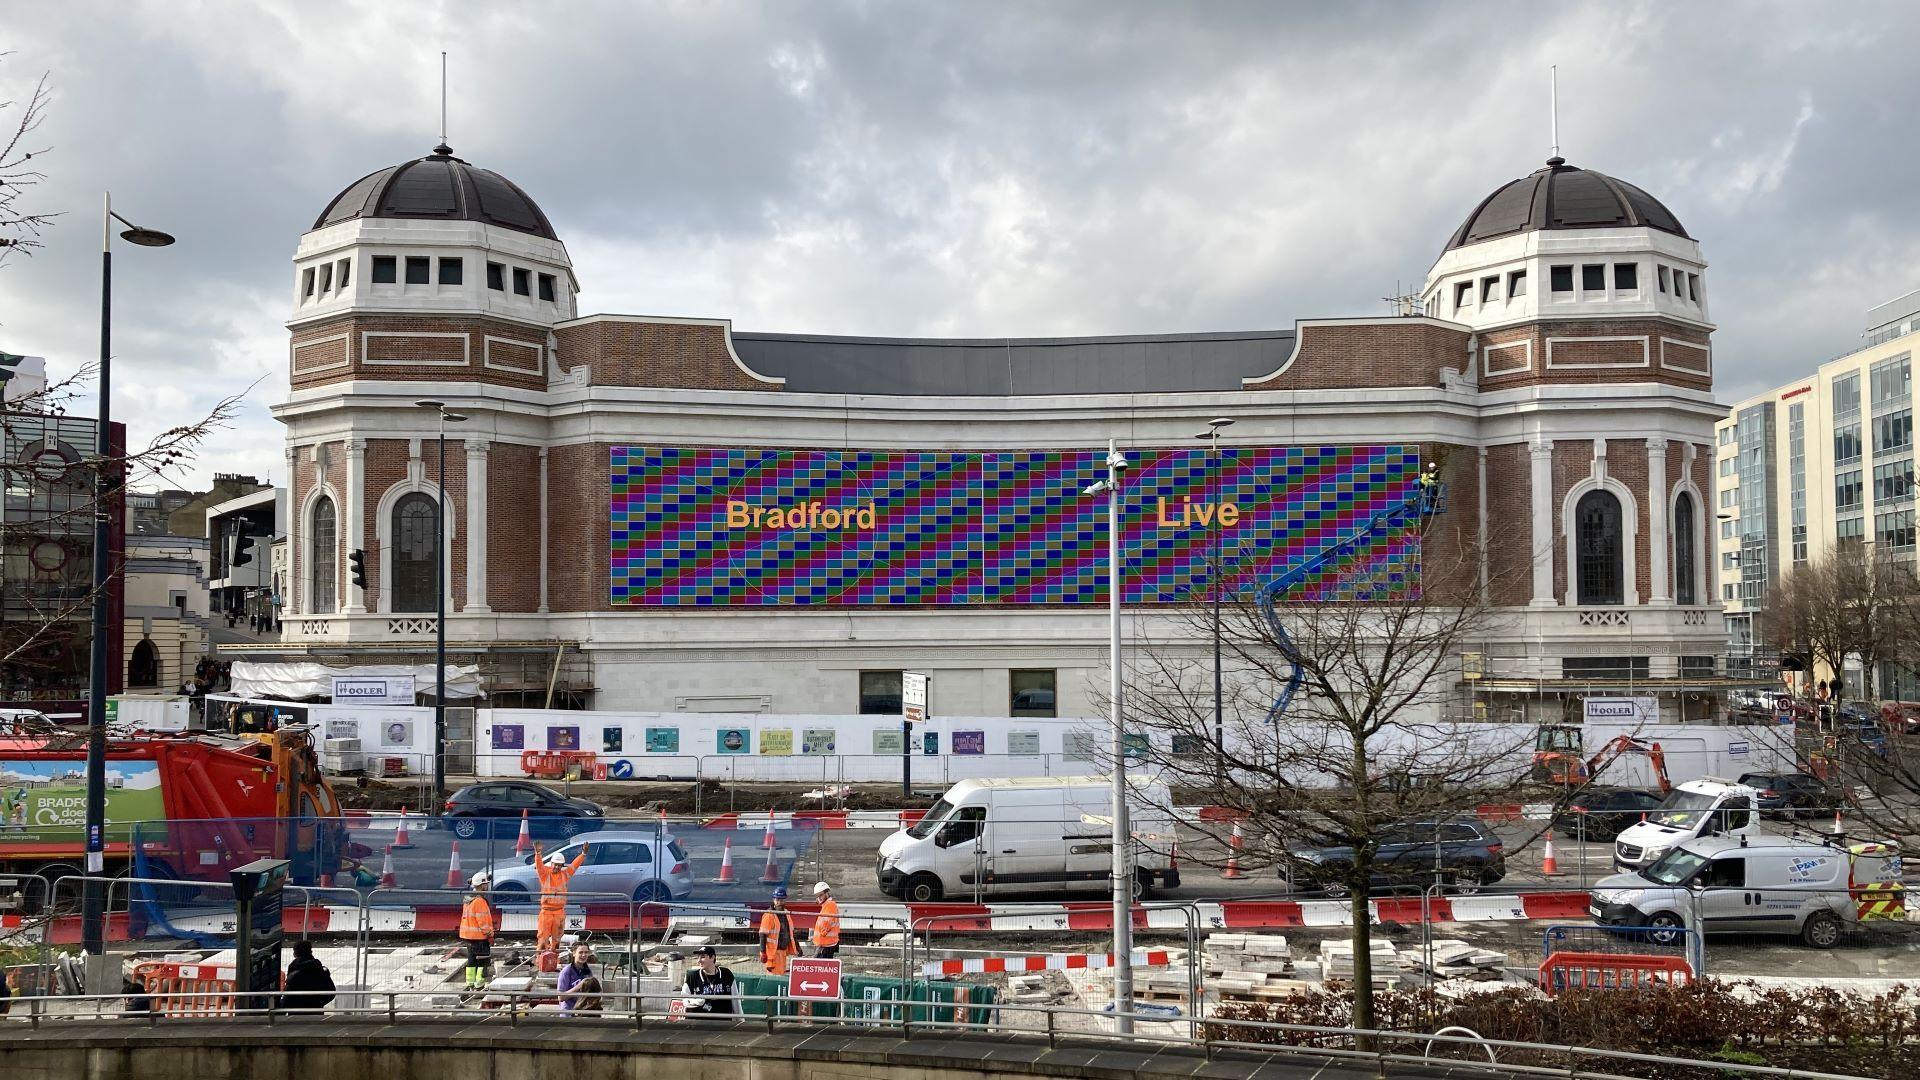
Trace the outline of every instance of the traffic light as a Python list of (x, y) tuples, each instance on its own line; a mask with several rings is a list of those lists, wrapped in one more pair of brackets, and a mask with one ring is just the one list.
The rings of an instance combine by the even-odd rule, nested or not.
[(365, 562), (366, 557), (364, 549), (353, 549), (348, 556), (351, 583), (357, 588), (364, 589), (368, 586)]

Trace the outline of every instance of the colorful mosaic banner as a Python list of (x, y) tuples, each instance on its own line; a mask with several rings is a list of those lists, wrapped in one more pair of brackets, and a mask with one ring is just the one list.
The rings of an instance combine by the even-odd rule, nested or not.
[[(987, 452), (670, 448), (613, 447), (611, 453), (610, 599), (615, 606), (881, 606), (1105, 604), (1107, 500), (1080, 492), (1105, 474), (1102, 450)], [(1377, 513), (1407, 498), (1418, 478), (1419, 452), (1413, 445), (1231, 448), (1217, 465), (1205, 449), (1134, 451), (1123, 489), (1124, 600), (1131, 604), (1191, 600), (1203, 589), (1217, 527), (1229, 578), (1258, 582), (1354, 538)], [(1408, 563), (1419, 549), (1416, 533), (1384, 531), (1300, 586), (1304, 592), (1326, 587), (1357, 567)]]

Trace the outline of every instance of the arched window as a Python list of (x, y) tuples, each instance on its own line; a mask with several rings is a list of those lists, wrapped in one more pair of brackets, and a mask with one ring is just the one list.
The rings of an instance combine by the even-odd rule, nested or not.
[(1624, 603), (1623, 541), (1621, 504), (1616, 496), (1604, 490), (1593, 490), (1581, 497), (1575, 509), (1577, 601), (1579, 605), (1618, 605)]
[(414, 491), (400, 498), (392, 510), (390, 583), (393, 590), (389, 610), (395, 612), (431, 612), (436, 610), (436, 502), (434, 496)]
[(159, 685), (159, 671), (157, 651), (151, 639), (144, 639), (135, 645), (129, 661), (127, 673), (127, 685), (134, 687), (149, 687)]
[(311, 587), (309, 610), (315, 613), (331, 613), (337, 608), (336, 583), (337, 552), (335, 507), (332, 499), (322, 494), (312, 509), (312, 524), (309, 535), (311, 571), (310, 575)]
[(1675, 602), (1680, 605), (1689, 606), (1699, 603), (1696, 581), (1697, 553), (1698, 547), (1694, 501), (1691, 494), (1682, 491), (1675, 500), (1672, 532), (1674, 551), (1673, 565)]

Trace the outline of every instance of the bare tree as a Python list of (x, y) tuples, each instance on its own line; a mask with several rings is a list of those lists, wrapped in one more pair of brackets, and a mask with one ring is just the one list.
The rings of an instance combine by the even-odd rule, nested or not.
[[(56, 214), (31, 211), (25, 204), (26, 193), (45, 179), (33, 160), (47, 150), (33, 145), (34, 134), (43, 120), (50, 98), (47, 75), (43, 73), (25, 101), (0, 101), (0, 168), (0, 266), (15, 253), (30, 255), (41, 244), (40, 237)], [(0, 61), (9, 54), (0, 53)]]
[(1844, 545), (1819, 558), (1791, 569), (1771, 586), (1759, 618), (1762, 639), (1788, 652), (1801, 652), (1839, 678), (1849, 657), (1861, 660), (1865, 685), (1859, 689), (1871, 694), (1879, 661), (1889, 658), (1900, 643), (1896, 633), (1897, 612), (1911, 590), (1912, 575), (1898, 561), (1878, 556), (1862, 545)]
[[(1211, 611), (1200, 604), (1174, 615), (1176, 632), (1137, 647), (1125, 691), (1129, 728), (1149, 734), (1146, 765), (1162, 774), (1179, 800), (1194, 798), (1225, 808), (1227, 819), (1197, 823), (1218, 848), (1227, 844), (1234, 821), (1271, 844), (1247, 856), (1250, 864), (1313, 881), (1350, 898), (1355, 991), (1352, 1023), (1372, 1027), (1369, 902), (1383, 842), (1398, 831), (1438, 826), (1498, 794), (1508, 796), (1527, 779), (1534, 728), (1466, 723), (1460, 655), (1499, 630), (1502, 616), (1487, 598), (1501, 593), (1481, 578), (1480, 546), (1459, 526), (1430, 519), (1388, 530), (1386, 544), (1276, 600), (1271, 614), (1260, 601), (1261, 581), (1237, 581), (1221, 618), (1227, 671), (1224, 765), (1214, 759), (1211, 659), (1195, 652), (1193, 641), (1211, 639)], [(1473, 870), (1441, 865), (1434, 872), (1468, 891), (1484, 884)], [(1299, 688), (1283, 714), (1275, 706), (1290, 684)], [(1422, 544), (1407, 544), (1408, 530), (1418, 528)]]

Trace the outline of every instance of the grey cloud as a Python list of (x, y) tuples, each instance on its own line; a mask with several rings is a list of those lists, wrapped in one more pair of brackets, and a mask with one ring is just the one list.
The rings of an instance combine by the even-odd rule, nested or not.
[[(0, 345), (70, 366), (95, 350), (97, 192), (110, 185), (129, 214), (180, 234), (176, 249), (124, 254), (117, 277), (119, 387), (174, 386), (197, 408), (266, 374), (237, 430), (197, 471), (279, 464), (278, 431), (264, 408), (284, 393), (284, 319), (294, 241), (329, 197), (361, 174), (427, 150), (436, 136), (437, 50), (452, 53), (451, 142), (464, 157), (513, 177), (542, 204), (576, 254), (587, 309), (732, 316), (742, 328), (820, 332), (1014, 334), (1282, 327), (1299, 317), (1376, 312), (1395, 282), (1416, 283), (1469, 207), (1497, 184), (1534, 168), (1547, 152), (1545, 66), (1562, 65), (1562, 142), (1568, 157), (1654, 190), (1701, 240), (1709, 256), (1723, 400), (1790, 378), (1855, 343), (1866, 305), (1915, 286), (1906, 115), (1919, 79), (1904, 53), (1920, 14), (1902, 5), (1847, 5), (1810, 20), (1800, 5), (1009, 4), (875, 3), (302, 5), (286, 1), (203, 5), (38, 4), (10, 13), (14, 56), (0, 66), (0, 89), (52, 69), (58, 97), (44, 133), (55, 146), (40, 204), (69, 211), (43, 255), (0, 271)], [(116, 399), (138, 433), (172, 419), (128, 389)]]

